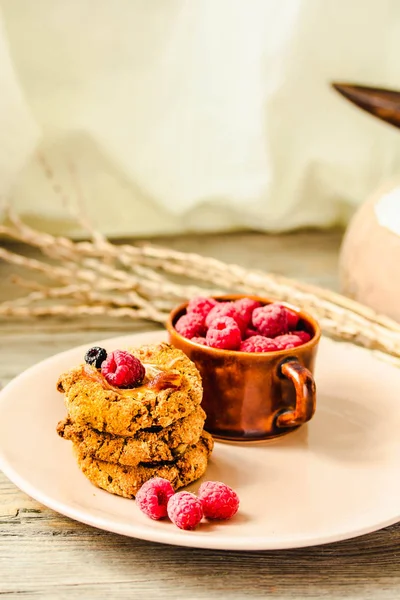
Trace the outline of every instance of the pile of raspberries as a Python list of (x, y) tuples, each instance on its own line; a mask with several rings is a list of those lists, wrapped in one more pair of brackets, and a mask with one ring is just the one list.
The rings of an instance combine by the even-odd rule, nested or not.
[(279, 303), (272, 303), (264, 306), (259, 302), (246, 297), (235, 301), (217, 302), (214, 298), (202, 297), (196, 297), (189, 302), (186, 313), (178, 319), (175, 325), (176, 331), (193, 342), (218, 349), (233, 350), (245, 352), (270, 352), (292, 348), (302, 345), (311, 339), (310, 334), (300, 327), (298, 314)]
[(136, 503), (140, 510), (153, 520), (159, 520), (167, 517), (179, 528), (185, 530), (192, 530), (196, 528), (204, 517), (210, 520), (227, 521), (235, 515), (239, 507), (239, 497), (233, 489), (224, 483), (216, 481), (207, 481), (202, 483), (197, 494), (185, 491), (175, 493), (174, 489), (169, 481), (160, 477), (155, 477), (143, 484), (136, 496)]

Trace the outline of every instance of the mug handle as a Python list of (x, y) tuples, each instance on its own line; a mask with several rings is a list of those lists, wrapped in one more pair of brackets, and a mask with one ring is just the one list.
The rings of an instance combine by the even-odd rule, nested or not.
[(309, 370), (300, 364), (296, 358), (290, 358), (280, 364), (279, 370), (282, 376), (292, 381), (295, 388), (296, 396), (296, 406), (294, 410), (287, 410), (283, 412), (277, 417), (276, 424), (279, 427), (294, 427), (305, 423), (311, 419), (315, 412), (316, 404), (316, 388), (313, 376)]

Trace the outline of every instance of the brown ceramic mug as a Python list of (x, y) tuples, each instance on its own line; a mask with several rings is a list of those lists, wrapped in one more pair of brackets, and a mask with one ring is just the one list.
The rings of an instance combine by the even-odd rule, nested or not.
[[(314, 364), (320, 335), (320, 327), (312, 316), (293, 306), (281, 303), (298, 314), (300, 327), (311, 335), (311, 340), (295, 348), (272, 352), (256, 353), (216, 349), (195, 343), (179, 334), (174, 326), (177, 321), (186, 311), (187, 303), (179, 306), (170, 313), (167, 325), (170, 343), (181, 350), (195, 363), (201, 374), (204, 392), (202, 405), (207, 415), (205, 427), (216, 438), (238, 441), (266, 440), (289, 433), (311, 419), (315, 411), (316, 403), (316, 390), (313, 375)], [(258, 301), (265, 305), (274, 301), (254, 296), (234, 295), (214, 297), (219, 301), (227, 301), (247, 297)]]

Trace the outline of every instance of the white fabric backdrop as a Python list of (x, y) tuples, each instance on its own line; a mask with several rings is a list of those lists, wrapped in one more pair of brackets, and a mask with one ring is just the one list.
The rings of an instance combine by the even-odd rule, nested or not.
[[(229, 230), (244, 227), (278, 231), (305, 225), (329, 226), (347, 218), (350, 208), (364, 199), (376, 185), (400, 171), (400, 132), (358, 111), (329, 88), (330, 80), (340, 80), (400, 88), (400, 3), (396, 0), (114, 0), (0, 0), (3, 25), (0, 29), (0, 196), (10, 195), (19, 212), (33, 224), (54, 232), (77, 233), (74, 223), (53, 187), (57, 186), (71, 204), (79, 197), (74, 182), (77, 178), (87, 213), (94, 225), (109, 235), (171, 233), (179, 231)], [(43, 159), (54, 175), (52, 181), (43, 166)]]

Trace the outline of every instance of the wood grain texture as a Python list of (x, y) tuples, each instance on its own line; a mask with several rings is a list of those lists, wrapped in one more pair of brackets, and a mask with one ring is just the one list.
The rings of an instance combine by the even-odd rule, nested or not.
[[(227, 552), (190, 549), (156, 544), (119, 536), (89, 527), (60, 515), (32, 500), (0, 474), (0, 598), (81, 599), (125, 598), (170, 599), (257, 598), (270, 597), (282, 600), (299, 599), (338, 598), (376, 600), (394, 600), (400, 598), (400, 524), (369, 535), (340, 543), (296, 550), (269, 552)], [(241, 264), (279, 272), (333, 288), (337, 287), (336, 270), (338, 249), (341, 237), (339, 232), (313, 233), (303, 232), (286, 236), (267, 236), (260, 234), (240, 234), (177, 238), (160, 242), (184, 250), (191, 250)], [(146, 323), (136, 324), (128, 321), (98, 320), (79, 320), (73, 323), (53, 320), (26, 323), (9, 321), (0, 325), (0, 381), (3, 386), (24, 369), (53, 354), (83, 343), (89, 344), (96, 339), (155, 328)], [(12, 270), (0, 263), (0, 299), (10, 298), (15, 292), (5, 282), (5, 277)]]

